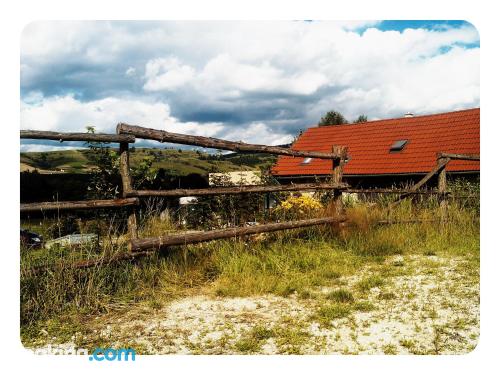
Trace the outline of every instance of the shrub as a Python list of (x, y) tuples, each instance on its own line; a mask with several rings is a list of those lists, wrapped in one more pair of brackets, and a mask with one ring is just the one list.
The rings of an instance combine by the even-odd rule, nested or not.
[(352, 309), (348, 305), (335, 303), (336, 304), (326, 305), (322, 306), (318, 311), (316, 316), (322, 325), (329, 325), (333, 320), (338, 319), (344, 318), (350, 315)]
[(357, 284), (358, 288), (363, 291), (368, 291), (372, 289), (372, 288), (379, 287), (385, 284), (385, 282), (383, 278), (377, 275), (373, 275), (364, 278)]
[(299, 196), (291, 196), (282, 202), (275, 208), (273, 213), (279, 218), (290, 220), (290, 219), (294, 219), (315, 216), (322, 208), (323, 210), (323, 205), (316, 199), (309, 195), (301, 195)]
[(342, 303), (346, 303), (353, 302), (354, 298), (351, 292), (345, 289), (338, 289), (331, 292), (327, 295), (327, 298), (336, 302)]

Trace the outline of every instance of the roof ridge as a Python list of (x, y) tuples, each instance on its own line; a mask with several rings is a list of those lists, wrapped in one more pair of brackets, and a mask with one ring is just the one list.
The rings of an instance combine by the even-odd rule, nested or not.
[(306, 131), (312, 129), (320, 128), (324, 128), (330, 126), (336, 126), (334, 127), (343, 126), (350, 126), (363, 125), (370, 124), (378, 122), (396, 120), (403, 119), (413, 119), (417, 118), (419, 119), (428, 117), (432, 117), (451, 114), (454, 113), (465, 112), (469, 112), (473, 111), (480, 110), (480, 106), (475, 108), (472, 108), (452, 111), (430, 114), (421, 115), (408, 117), (399, 117), (380, 119), (357, 123), (347, 123), (336, 125), (330, 125), (318, 126), (318, 124), (313, 125), (307, 128)]

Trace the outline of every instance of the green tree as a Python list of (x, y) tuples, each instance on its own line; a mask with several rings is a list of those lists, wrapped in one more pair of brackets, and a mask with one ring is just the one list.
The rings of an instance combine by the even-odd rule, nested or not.
[[(120, 191), (120, 183), (121, 181), (119, 173), (119, 156), (117, 152), (109, 148), (108, 144), (101, 142), (85, 142), (91, 151), (88, 155), (89, 161), (97, 167), (92, 169), (90, 182), (88, 188), (87, 196), (91, 199), (109, 199), (118, 198)], [(95, 127), (91, 126), (86, 126), (87, 133), (95, 134)]]
[(328, 111), (321, 119), (318, 125), (321, 126), (340, 125), (349, 123), (345, 117), (339, 112), (335, 111)]
[(48, 157), (46, 153), (41, 153), (39, 158), (38, 163), (39, 167), (45, 169), (49, 169), (50, 167), (50, 163), (48, 159)]
[(352, 123), (363, 123), (368, 121), (368, 119), (366, 115), (361, 115)]

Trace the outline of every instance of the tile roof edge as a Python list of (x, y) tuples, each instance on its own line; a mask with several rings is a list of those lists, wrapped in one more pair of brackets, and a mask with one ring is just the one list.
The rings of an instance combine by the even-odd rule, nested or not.
[(369, 124), (386, 121), (405, 119), (424, 119), (428, 117), (434, 117), (444, 115), (454, 114), (456, 113), (465, 112), (480, 111), (480, 107), (475, 107), (477, 108), (472, 108), (445, 112), (429, 114), (425, 114), (416, 116), (408, 117), (401, 117), (387, 118), (369, 121), (357, 123), (347, 123), (336, 125), (331, 125), (319, 126), (318, 124), (314, 124), (306, 128), (306, 130), (302, 134), (306, 132), (311, 129), (315, 129), (324, 128), (331, 126), (352, 126)]

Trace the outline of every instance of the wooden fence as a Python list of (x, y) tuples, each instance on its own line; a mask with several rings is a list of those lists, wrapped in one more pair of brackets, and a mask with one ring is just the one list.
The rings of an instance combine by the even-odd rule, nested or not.
[[(349, 187), (341, 182), (344, 162), (347, 155), (347, 148), (340, 146), (332, 146), (332, 153), (296, 150), (287, 148), (230, 141), (214, 138), (180, 134), (119, 123), (116, 134), (63, 133), (29, 130), (21, 131), (21, 138), (56, 140), (61, 142), (68, 141), (101, 142), (119, 143), (120, 169), (123, 197), (120, 199), (30, 203), (21, 205), (21, 212), (57, 210), (66, 210), (128, 207), (130, 211), (127, 222), (128, 231), (130, 236), (130, 246), (131, 254), (138, 254), (175, 245), (195, 243), (217, 239), (239, 237), (253, 234), (341, 222), (345, 220), (341, 215), (340, 204), (341, 191)], [(197, 189), (149, 190), (134, 190), (130, 169), (129, 143), (135, 142), (136, 138), (156, 140), (162, 142), (182, 144), (241, 152), (266, 153), (296, 157), (308, 157), (332, 160), (332, 183), (312, 183), (281, 185), (263, 185), (220, 187)], [(333, 190), (335, 207), (339, 207), (332, 217), (328, 217), (232, 228), (185, 234), (177, 234), (151, 238), (138, 238), (137, 217), (136, 210), (141, 198), (153, 196), (167, 197), (197, 196), (275, 192), (300, 191), (315, 191), (318, 190)], [(81, 267), (87, 267), (94, 262), (85, 262)], [(130, 257), (117, 257), (116, 259), (129, 259)]]
[[(21, 138), (56, 140), (61, 142), (68, 141), (101, 142), (119, 143), (120, 171), (123, 195), (121, 199), (33, 203), (21, 204), (21, 212), (27, 212), (53, 210), (108, 209), (125, 207), (129, 209), (127, 224), (130, 240), (129, 253), (105, 260), (82, 262), (78, 267), (86, 267), (122, 259), (130, 259), (170, 246), (203, 242), (223, 238), (231, 238), (267, 232), (343, 222), (341, 200), (342, 192), (357, 193), (401, 194), (395, 204), (408, 196), (422, 194), (437, 194), (443, 198), (447, 195), (446, 186), (446, 166), (450, 160), (479, 160), (479, 155), (463, 155), (444, 153), (438, 153), (436, 167), (410, 189), (355, 189), (342, 182), (343, 168), (347, 155), (347, 147), (332, 144), (332, 153), (296, 150), (287, 148), (230, 141), (214, 138), (188, 135), (175, 133), (121, 123), (117, 125), (115, 134), (65, 133), (25, 130), (20, 133)], [(332, 160), (332, 183), (310, 183), (283, 185), (265, 185), (218, 187), (198, 189), (146, 190), (134, 190), (130, 170), (129, 144), (134, 143), (137, 138), (241, 152), (266, 153), (296, 157), (308, 157)], [(223, 229), (185, 234), (176, 234), (147, 238), (138, 238), (136, 210), (141, 198), (154, 196), (165, 197), (199, 196), (272, 192), (301, 191), (315, 191), (318, 190), (333, 190), (334, 216), (320, 218)], [(439, 173), (438, 190), (419, 190), (435, 173)]]
[[(128, 150), (125, 143), (121, 143), (121, 172), (123, 185), (124, 197), (136, 197), (153, 196), (172, 197), (254, 193), (288, 191), (319, 190), (334, 190), (335, 201), (340, 201), (341, 190), (348, 186), (341, 183), (344, 159), (347, 155), (346, 147), (332, 146), (332, 153), (327, 153), (295, 150), (287, 148), (230, 141), (215, 138), (186, 135), (119, 123), (116, 130), (118, 135), (131, 135), (137, 138), (147, 139), (165, 142), (241, 152), (266, 153), (299, 157), (306, 157), (326, 159), (332, 160), (332, 183), (286, 185), (268, 185), (250, 186), (218, 187), (202, 189), (176, 189), (163, 191), (141, 190), (133, 190), (128, 161)], [(133, 232), (137, 233), (137, 229), (134, 225), (135, 221), (133, 212), (129, 221), (129, 230), (131, 234), (130, 248), (132, 252), (138, 252), (156, 250), (175, 245), (182, 245), (207, 241), (223, 238), (239, 237), (254, 234), (339, 222), (344, 220), (340, 215), (324, 218), (312, 219), (244, 227), (236, 227), (191, 234), (176, 234), (150, 238), (139, 239)]]
[(480, 155), (462, 154), (454, 154), (441, 152), (436, 154), (436, 166), (419, 181), (409, 189), (409, 191), (404, 193), (395, 201), (390, 206), (393, 207), (410, 195), (418, 193), (420, 188), (424, 186), (435, 174), (438, 174), (438, 188), (437, 192), (440, 196), (441, 204), (442, 208), (446, 205), (447, 185), (446, 165), (452, 160), (461, 160), (480, 161)]

